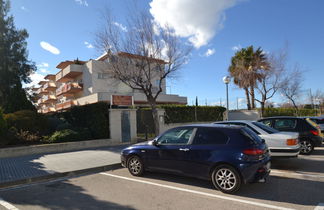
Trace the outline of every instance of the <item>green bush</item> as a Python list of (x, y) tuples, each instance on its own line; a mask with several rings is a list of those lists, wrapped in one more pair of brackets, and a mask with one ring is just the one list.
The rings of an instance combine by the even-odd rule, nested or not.
[(227, 110), (223, 107), (217, 106), (194, 106), (172, 105), (164, 105), (166, 106), (161, 106), (165, 111), (166, 114), (165, 119), (165, 123), (178, 123), (193, 122), (197, 121), (198, 122), (218, 121), (223, 120), (223, 113)]
[(4, 118), (2, 109), (0, 107), (0, 145), (2, 144), (6, 144), (5, 141), (6, 141), (7, 131), (7, 123), (5, 119)]
[(71, 108), (71, 109), (61, 113), (56, 113), (57, 117), (62, 118), (69, 124), (74, 128), (86, 128), (90, 131), (92, 138), (96, 139), (105, 138), (109, 138), (109, 115), (108, 104), (103, 102), (99, 102), (101, 103), (92, 104), (81, 106), (75, 106)]
[(49, 143), (60, 142), (70, 141), (74, 141), (78, 140), (79, 136), (79, 134), (77, 132), (70, 129), (64, 129), (66, 130), (56, 131), (50, 136), (46, 138), (45, 136), (44, 141)]
[(12, 113), (6, 114), (5, 113), (4, 117), (7, 122), (9, 128), (12, 127), (16, 128), (19, 131), (28, 131), (29, 133), (41, 135), (45, 135), (49, 133), (48, 125), (48, 121), (46, 116), (37, 112), (29, 110), (23, 110)]
[(295, 109), (293, 108), (265, 108), (264, 112), (263, 117), (282, 116), (316, 116), (316, 110), (312, 109), (299, 109), (297, 114)]

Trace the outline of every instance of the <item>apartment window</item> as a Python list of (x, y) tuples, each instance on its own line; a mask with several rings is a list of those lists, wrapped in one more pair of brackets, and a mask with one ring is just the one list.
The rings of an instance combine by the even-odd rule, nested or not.
[(109, 74), (107, 73), (98, 73), (98, 79), (108, 79), (109, 78)]

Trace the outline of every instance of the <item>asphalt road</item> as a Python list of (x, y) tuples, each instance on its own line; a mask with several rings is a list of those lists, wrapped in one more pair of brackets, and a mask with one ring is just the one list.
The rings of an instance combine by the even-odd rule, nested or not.
[(272, 164), (272, 170), (271, 175), (266, 183), (244, 185), (237, 195), (228, 195), (215, 190), (210, 182), (201, 180), (158, 173), (146, 173), (144, 177), (132, 177), (125, 168), (97, 174), (82, 176), (64, 180), (58, 180), (41, 184), (29, 185), (0, 191), (0, 209), (60, 209), (158, 209), (252, 209), (310, 209), (323, 210), (324, 196), (324, 148), (322, 147), (310, 156), (301, 156), (297, 159), (273, 159)]

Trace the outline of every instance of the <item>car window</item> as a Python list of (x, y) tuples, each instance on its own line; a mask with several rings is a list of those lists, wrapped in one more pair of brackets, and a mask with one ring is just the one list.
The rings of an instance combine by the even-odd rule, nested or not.
[(279, 131), (262, 123), (258, 122), (252, 122), (252, 124), (253, 124), (261, 129), (265, 131), (269, 134), (278, 133)]
[(254, 144), (262, 144), (262, 139), (254, 132), (250, 129), (246, 127), (245, 128), (241, 130), (241, 132), (246, 139), (250, 142)]
[(279, 130), (294, 129), (295, 129), (297, 124), (297, 120), (295, 119), (276, 119), (274, 123), (274, 128)]
[(263, 121), (259, 121), (267, 126), (271, 127), (271, 120), (261, 120)]
[(259, 135), (260, 133), (249, 125), (245, 123), (238, 122), (234, 122), (229, 124), (244, 126), (247, 127), (257, 134)]
[(163, 134), (157, 141), (158, 144), (188, 144), (189, 141), (191, 136), (194, 129), (192, 128), (177, 128), (170, 130)]
[(193, 141), (193, 144), (226, 144), (228, 141), (228, 136), (218, 129), (216, 128), (205, 127), (207, 128), (198, 128), (195, 137)]

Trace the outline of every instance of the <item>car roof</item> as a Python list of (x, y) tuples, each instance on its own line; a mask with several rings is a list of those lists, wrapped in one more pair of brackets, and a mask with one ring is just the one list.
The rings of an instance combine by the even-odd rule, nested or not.
[(266, 117), (258, 120), (274, 119), (284, 119), (288, 118), (295, 119), (303, 119), (306, 117), (302, 117), (290, 116), (276, 116), (272, 117)]
[(210, 123), (212, 124), (193, 124), (181, 126), (178, 127), (210, 127), (225, 128), (236, 129), (240, 129), (245, 126), (236, 125), (232, 125), (218, 124)]
[(224, 123), (229, 122), (227, 123), (235, 122), (250, 123), (255, 121), (249, 120), (230, 120), (228, 121), (218, 121), (213, 123), (215, 124), (220, 123)]

